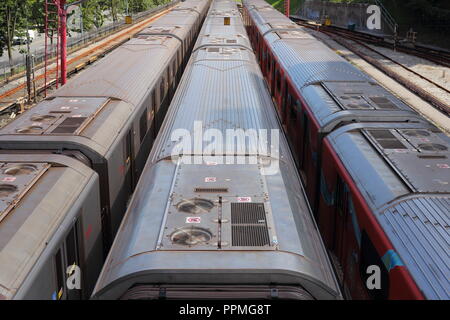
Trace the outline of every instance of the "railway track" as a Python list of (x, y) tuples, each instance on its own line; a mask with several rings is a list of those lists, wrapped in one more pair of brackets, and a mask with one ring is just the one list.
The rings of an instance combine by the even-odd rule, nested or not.
[[(172, 9), (164, 7), (156, 11), (151, 16), (144, 19), (125, 29), (120, 30), (117, 34), (104, 37), (96, 42), (98, 43), (91, 48), (84, 51), (87, 48), (79, 48), (80, 53), (68, 59), (68, 76), (74, 75), (100, 58), (104, 56), (131, 38), (135, 34), (144, 28), (148, 23), (153, 21), (170, 11)], [(26, 88), (26, 81), (24, 81), (0, 93), (0, 115), (8, 114), (19, 110), (23, 110), (26, 99), (27, 101)], [(49, 81), (45, 84), (42, 63), (36, 71), (36, 76), (34, 82), (36, 89), (36, 93), (32, 97), (35, 101), (46, 89), (50, 89), (56, 85), (56, 80)], [(47, 78), (53, 78), (57, 69), (52, 63), (47, 71)]]
[[(338, 43), (351, 51), (413, 92), (432, 105), (445, 115), (450, 116), (450, 104), (439, 97), (442, 96), (450, 95), (450, 90), (433, 80), (425, 76), (368, 45), (367, 42), (374, 44), (382, 44), (383, 40), (375, 36), (368, 35), (340, 29), (341, 28), (319, 27), (315, 26), (302, 21), (296, 21), (299, 25), (320, 31), (325, 34)], [(421, 49), (412, 53), (408, 53), (428, 60), (444, 66), (450, 66), (450, 56), (443, 55), (439, 58), (433, 53), (426, 57), (422, 54)], [(386, 63), (382, 63), (383, 60), (402, 69), (402, 73), (397, 71)]]
[(446, 67), (450, 67), (450, 51), (433, 47), (426, 46), (421, 44), (414, 44), (414, 46), (409, 45), (400, 41), (387, 41), (385, 37), (361, 32), (348, 30), (340, 27), (332, 26), (327, 26), (308, 23), (306, 20), (291, 16), (291, 19), (300, 25), (313, 29), (317, 29), (319, 26), (319, 31), (326, 31), (343, 37), (362, 41), (380, 46), (386, 47), (401, 52), (416, 56)]

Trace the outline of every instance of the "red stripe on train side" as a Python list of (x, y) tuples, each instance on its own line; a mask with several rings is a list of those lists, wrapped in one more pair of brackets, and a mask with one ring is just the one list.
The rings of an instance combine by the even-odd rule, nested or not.
[[(349, 187), (354, 198), (355, 207), (359, 207), (363, 210), (355, 210), (360, 226), (364, 226), (364, 229), (372, 240), (380, 257), (381, 257), (389, 250), (395, 250), (390, 241), (357, 187), (354, 181), (341, 161), (331, 144), (325, 137), (323, 145), (332, 157), (334, 163), (337, 167), (340, 174)], [(425, 298), (407, 269), (407, 266), (402, 267), (398, 266), (389, 271), (389, 278), (390, 284), (389, 299), (412, 299), (423, 300)], [(361, 217), (361, 212), (365, 215)]]

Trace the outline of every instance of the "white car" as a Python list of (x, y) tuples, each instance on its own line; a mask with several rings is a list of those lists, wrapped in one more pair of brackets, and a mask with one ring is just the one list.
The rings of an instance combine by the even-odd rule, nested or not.
[[(27, 39), (26, 35), (22, 36), (14, 36), (13, 39), (13, 45), (20, 44), (25, 44), (27, 43)], [(32, 43), (35, 37), (35, 31), (33, 30), (28, 30), (29, 38), (30, 43)]]

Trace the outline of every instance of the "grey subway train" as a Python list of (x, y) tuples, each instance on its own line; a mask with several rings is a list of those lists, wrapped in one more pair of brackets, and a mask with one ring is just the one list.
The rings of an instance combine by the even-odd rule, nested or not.
[(37, 150), (73, 156), (92, 168), (99, 174), (101, 189), (102, 217), (106, 249), (116, 231), (126, 208), (126, 203), (133, 190), (147, 158), (159, 128), (157, 120), (161, 121), (177, 80), (176, 76), (200, 27), (208, 5), (208, 1), (198, 0), (190, 0), (178, 4), (168, 13), (160, 18), (134, 37), (73, 79), (66, 85), (57, 90), (49, 97), (0, 130), (0, 148), (2, 153), (13, 153), (17, 150)]
[(92, 295), (93, 299), (167, 299), (190, 298), (218, 299), (229, 298), (342, 299), (337, 281), (308, 204), (286, 141), (261, 72), (258, 66), (235, 1), (217, 0), (212, 3), (189, 62), (174, 97)]
[[(100, 183), (98, 174), (81, 162), (67, 156), (48, 154), (0, 154), (0, 299), (76, 299), (88, 297), (99, 273), (103, 262), (100, 210)], [(66, 278), (68, 266), (75, 269), (68, 272), (80, 278), (74, 280), (74, 290), (66, 290)]]
[[(165, 14), (131, 39), (78, 75), (47, 98), (0, 130), (0, 156), (2, 160), (0, 190), (0, 299), (75, 299), (89, 297), (128, 202), (144, 166), (186, 60), (209, 7), (209, 0), (188, 0), (176, 4)], [(66, 283), (74, 271), (66, 272), (69, 266), (81, 268), (81, 289), (68, 290)], [(22, 164), (25, 169), (9, 170), (10, 162)], [(17, 180), (12, 172), (18, 172)], [(30, 171), (28, 176), (20, 173)]]

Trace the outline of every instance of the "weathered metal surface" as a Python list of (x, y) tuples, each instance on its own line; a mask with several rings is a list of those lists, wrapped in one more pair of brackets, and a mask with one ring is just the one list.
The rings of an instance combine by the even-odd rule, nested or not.
[(362, 124), (343, 127), (330, 134), (327, 139), (354, 180), (366, 201), (373, 211), (376, 218), (393, 245), (401, 260), (428, 299), (449, 299), (450, 262), (448, 251), (450, 240), (449, 229), (450, 217), (450, 138), (429, 125), (421, 124)]
[[(376, 122), (384, 120), (392, 122), (395, 117), (397, 121), (420, 121), (421, 117), (408, 106), (402, 102), (393, 94), (378, 84), (370, 77), (339, 56), (323, 43), (306, 32), (304, 28), (289, 20), (280, 13), (267, 5), (263, 0), (248, 0), (245, 4), (256, 23), (258, 30), (264, 37), (285, 73), (285, 77), (289, 77), (298, 93), (303, 97), (308, 106), (313, 112), (314, 116), (321, 126), (320, 131), (329, 132), (342, 122), (358, 121), (365, 122), (371, 121)], [(332, 89), (325, 96), (322, 90), (321, 85), (328, 82), (338, 82), (357, 95), (364, 95), (374, 90), (375, 85), (377, 89), (377, 96), (386, 98), (395, 102), (398, 107), (396, 111), (377, 108), (369, 111), (360, 110), (336, 109), (336, 99)], [(355, 92), (354, 86), (359, 86)]]
[[(225, 138), (227, 129), (250, 129), (281, 130), (262, 75), (259, 69), (234, 1), (221, 0), (213, 2), (183, 77), (151, 154), (94, 292), (95, 298), (119, 298), (135, 283), (152, 284), (156, 283), (185, 285), (187, 289), (193, 284), (217, 284), (238, 286), (244, 283), (262, 286), (274, 283), (301, 286), (316, 298), (339, 299), (340, 295), (336, 280), (304, 195), (287, 143), (282, 134), (279, 139), (280, 146), (259, 153), (250, 146), (247, 151), (226, 149), (231, 145), (226, 140), (211, 142), (217, 151), (204, 162), (192, 165), (184, 162), (192, 153), (201, 156), (206, 154), (203, 148), (191, 151), (184, 150), (171, 159), (172, 150), (176, 143), (171, 136), (177, 128), (191, 134), (195, 133), (194, 121), (201, 121), (202, 130), (213, 129)], [(235, 214), (250, 215), (257, 207), (259, 218), (264, 211), (265, 218), (248, 223), (236, 222)], [(279, 162), (279, 168), (271, 175), (262, 175), (263, 162)], [(219, 187), (227, 192), (199, 193), (197, 188)], [(252, 229), (244, 235), (238, 229), (251, 225)], [(251, 154), (259, 160), (253, 164), (248, 162)], [(228, 155), (232, 164), (220, 162)], [(236, 163), (239, 154), (246, 164)], [(232, 203), (252, 203), (248, 206), (237, 206)], [(230, 17), (230, 24), (225, 23), (223, 17)], [(270, 137), (263, 144), (270, 143)]]
[[(16, 154), (12, 155), (0, 154), (0, 191), (0, 218), (0, 294), (9, 299), (19, 299), (28, 298), (51, 299), (51, 294), (57, 287), (55, 283), (56, 276), (53, 267), (53, 257), (76, 219), (83, 219), (82, 230), (87, 231), (90, 227), (89, 238), (81, 238), (85, 256), (79, 257), (84, 263), (89, 255), (94, 254), (96, 257), (86, 271), (86, 279), (90, 279), (92, 287), (92, 277), (98, 274), (102, 256), (101, 249), (99, 184), (98, 175), (91, 169), (73, 159), (59, 155)], [(14, 189), (4, 189), (5, 184), (16, 187)], [(4, 190), (12, 190), (7, 195)]]

